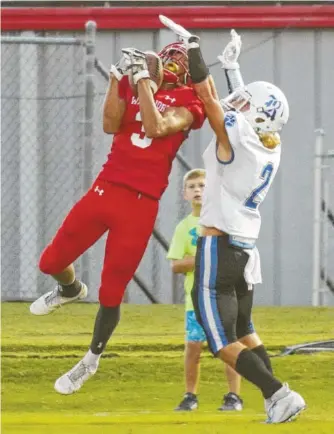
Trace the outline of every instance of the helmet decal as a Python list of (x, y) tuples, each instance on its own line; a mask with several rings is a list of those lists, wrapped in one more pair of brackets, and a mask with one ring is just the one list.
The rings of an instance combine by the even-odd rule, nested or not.
[(258, 109), (258, 111), (263, 113), (272, 121), (274, 121), (276, 117), (277, 112), (280, 108), (282, 106), (282, 102), (278, 100), (275, 96), (276, 95), (270, 95), (270, 99), (263, 105), (267, 108), (261, 110), (261, 108)]

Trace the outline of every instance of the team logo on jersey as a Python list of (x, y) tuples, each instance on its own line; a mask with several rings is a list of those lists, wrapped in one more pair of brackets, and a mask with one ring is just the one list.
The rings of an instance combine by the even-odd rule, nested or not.
[(234, 113), (233, 112), (229, 112), (225, 114), (224, 122), (226, 127), (233, 127), (235, 125), (236, 121), (236, 117)]
[(197, 244), (198, 238), (198, 234), (195, 226), (194, 228), (192, 228), (189, 232), (189, 236), (190, 234), (192, 238), (191, 240), (191, 244), (194, 246), (198, 245)]
[(171, 101), (172, 105), (176, 100), (176, 99), (171, 97), (168, 95), (166, 95), (165, 98), (165, 100), (167, 100)]
[(282, 106), (282, 102), (278, 100), (277, 99), (274, 95), (270, 95), (269, 100), (264, 104), (265, 108), (263, 108), (259, 109), (259, 112), (264, 113), (271, 121), (275, 120), (276, 114), (277, 114), (277, 110)]
[(94, 190), (95, 193), (96, 191), (96, 193), (100, 195), (98, 196), (102, 196), (104, 192), (104, 190), (99, 188), (99, 186), (96, 186)]

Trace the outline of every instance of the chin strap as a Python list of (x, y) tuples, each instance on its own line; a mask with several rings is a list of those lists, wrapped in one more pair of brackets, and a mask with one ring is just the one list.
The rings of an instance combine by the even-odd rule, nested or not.
[(184, 81), (180, 80), (180, 77), (178, 76), (174, 73), (166, 69), (164, 69), (163, 74), (163, 82), (170, 84), (188, 85), (187, 75), (189, 75), (186, 72), (184, 75)]
[(163, 72), (163, 81), (167, 83), (171, 83), (176, 84), (178, 82), (179, 78), (176, 74), (166, 69), (164, 69)]

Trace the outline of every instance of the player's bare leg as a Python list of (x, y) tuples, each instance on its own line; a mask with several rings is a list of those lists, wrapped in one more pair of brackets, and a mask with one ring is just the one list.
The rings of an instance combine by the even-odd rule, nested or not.
[(53, 278), (59, 282), (59, 284), (64, 285), (71, 285), (75, 280), (75, 270), (73, 264), (70, 264), (70, 265), (63, 270), (63, 271), (58, 274), (52, 275)]
[(59, 284), (52, 290), (43, 295), (30, 305), (30, 312), (35, 315), (46, 315), (52, 313), (63, 305), (86, 298), (88, 290), (85, 284), (76, 279), (75, 272), (73, 264), (71, 264), (58, 274), (52, 276)]
[(250, 334), (245, 336), (239, 339), (239, 343), (240, 342), (259, 357), (260, 357), (266, 366), (266, 367), (270, 373), (273, 373), (273, 371), (270, 359), (265, 347), (264, 346), (260, 338), (257, 334), (258, 333), (252, 333)]

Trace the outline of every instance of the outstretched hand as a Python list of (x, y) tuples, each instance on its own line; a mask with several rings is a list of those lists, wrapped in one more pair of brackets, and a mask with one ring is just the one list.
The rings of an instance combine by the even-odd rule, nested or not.
[(238, 59), (240, 54), (242, 44), (240, 35), (233, 29), (231, 31), (231, 40), (226, 46), (221, 55), (217, 56), (219, 61), (222, 63), (222, 68), (227, 69), (239, 69)]

